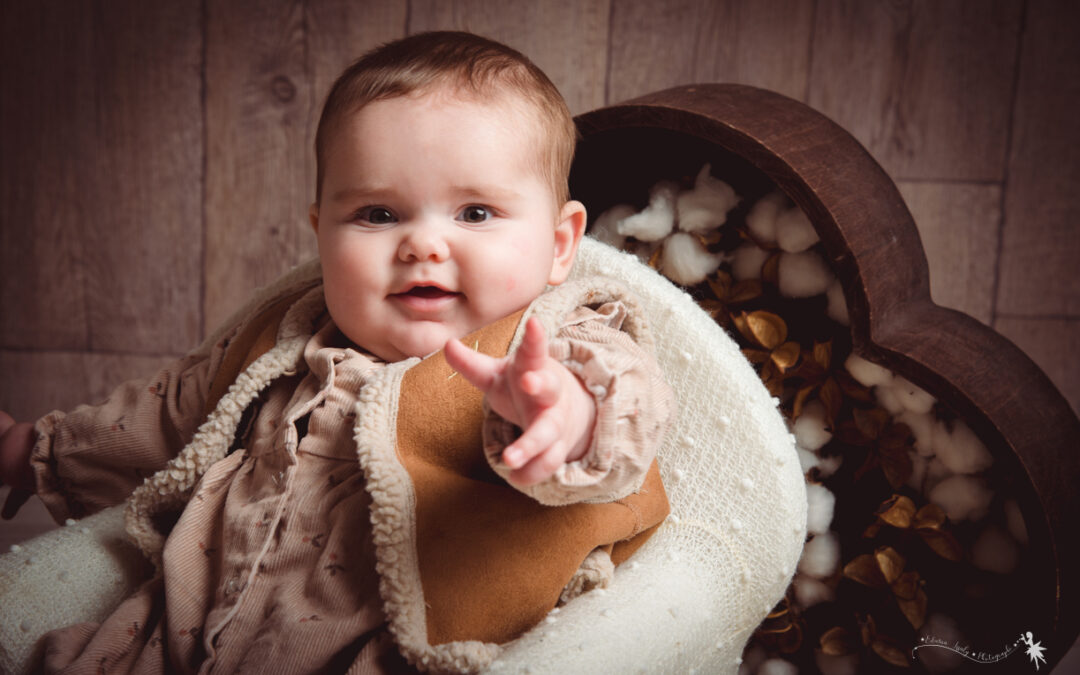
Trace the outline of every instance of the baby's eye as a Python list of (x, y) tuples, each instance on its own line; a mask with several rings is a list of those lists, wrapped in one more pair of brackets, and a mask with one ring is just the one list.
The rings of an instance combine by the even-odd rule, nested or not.
[(396, 218), (390, 210), (384, 207), (378, 206), (366, 207), (357, 212), (356, 217), (358, 219), (374, 225), (384, 225), (396, 222)]
[(459, 215), (460, 219), (468, 223), (483, 223), (491, 218), (491, 213), (486, 207), (475, 205), (471, 205), (464, 208)]

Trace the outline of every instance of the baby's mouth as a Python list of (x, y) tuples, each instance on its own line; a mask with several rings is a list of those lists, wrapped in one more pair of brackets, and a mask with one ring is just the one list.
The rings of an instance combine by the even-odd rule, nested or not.
[(431, 285), (417, 285), (398, 293), (394, 293), (390, 297), (417, 311), (427, 312), (440, 310), (450, 302), (462, 294)]
[(435, 286), (415, 286), (404, 293), (399, 295), (406, 295), (419, 298), (428, 299), (437, 299), (458, 294)]

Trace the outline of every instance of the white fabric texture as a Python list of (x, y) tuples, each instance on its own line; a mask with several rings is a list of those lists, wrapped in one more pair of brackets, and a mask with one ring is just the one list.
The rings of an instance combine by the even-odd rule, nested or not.
[[(616, 278), (639, 295), (656, 338), (656, 355), (678, 399), (678, 418), (658, 456), (673, 514), (634, 557), (616, 570), (609, 588), (588, 592), (551, 614), (543, 623), (507, 647), (488, 673), (644, 672), (655, 673), (735, 673), (746, 640), (787, 589), (805, 542), (807, 505), (804, 481), (791, 436), (773, 400), (733, 341), (685, 293), (630, 255), (586, 238), (572, 276), (600, 274)], [(133, 546), (124, 543), (121, 505), (29, 542), (16, 551), (0, 556), (0, 672), (26, 672), (36, 639), (48, 630), (80, 621), (101, 619), (149, 573)], [(314, 261), (288, 274), (289, 285), (320, 273)], [(257, 296), (240, 315), (253, 311), (286, 284), (276, 283)]]

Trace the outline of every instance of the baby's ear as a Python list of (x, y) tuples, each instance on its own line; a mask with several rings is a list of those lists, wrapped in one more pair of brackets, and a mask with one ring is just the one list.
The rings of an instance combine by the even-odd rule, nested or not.
[(312, 203), (309, 208), (309, 221), (317, 236), (318, 233), (319, 221), (319, 210), (318, 203)]
[(559, 214), (559, 220), (555, 230), (555, 246), (551, 274), (548, 281), (549, 285), (558, 285), (565, 281), (571, 270), (579, 243), (584, 233), (587, 219), (585, 206), (580, 201), (572, 200), (565, 203)]

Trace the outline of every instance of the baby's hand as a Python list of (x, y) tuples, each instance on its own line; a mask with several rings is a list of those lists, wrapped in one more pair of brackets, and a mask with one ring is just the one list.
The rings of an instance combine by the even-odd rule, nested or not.
[(563, 365), (549, 356), (547, 340), (539, 320), (532, 318), (527, 322), (523, 342), (513, 354), (498, 359), (472, 351), (456, 340), (449, 340), (444, 348), (448, 364), (486, 394), (491, 409), (523, 430), (522, 435), (503, 450), (502, 461), (512, 469), (510, 481), (525, 488), (547, 479), (564, 463), (579, 459), (589, 450), (596, 413), (595, 402), (579, 379)]
[(3, 507), (2, 519), (11, 519), (34, 492), (35, 487), (34, 474), (30, 464), (30, 459), (34, 443), (34, 426), (29, 423), (16, 423), (12, 417), (5, 412), (0, 411), (0, 485), (11, 485), (11, 490)]

